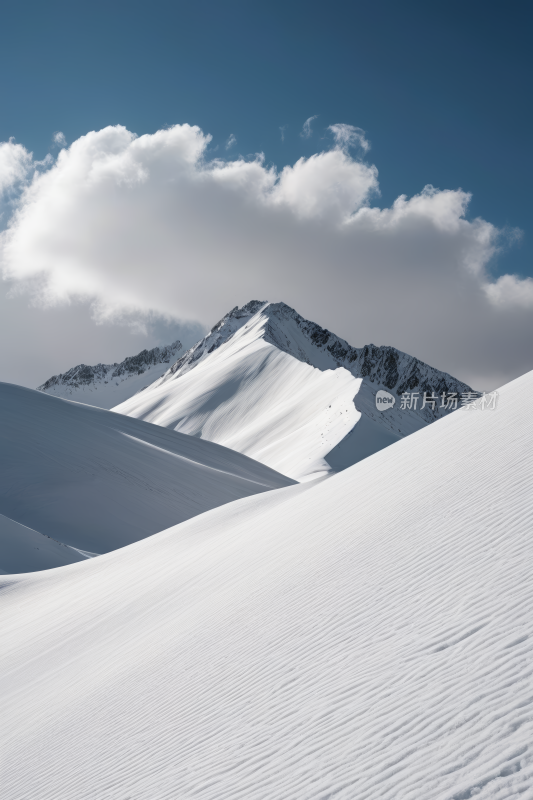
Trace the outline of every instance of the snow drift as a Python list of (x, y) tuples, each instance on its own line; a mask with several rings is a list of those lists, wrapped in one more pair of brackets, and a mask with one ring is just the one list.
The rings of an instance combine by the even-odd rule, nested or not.
[(50, 571), (3, 578), (1, 628), (2, 751), (4, 755), (3, 798), (34, 800), (186, 800), (326, 800), (521, 798), (533, 797), (533, 583), (530, 576), (533, 557), (533, 425), (528, 402), (533, 389), (533, 372), (501, 389), (497, 410), (456, 412), (325, 481), (294, 486), (231, 503), (104, 557)]
[[(291, 480), (252, 460), (226, 448), (107, 411), (48, 396), (44, 393), (0, 382), (0, 514), (72, 547), (93, 553), (103, 553), (123, 546), (229, 501), (291, 484)], [(26, 570), (36, 568), (28, 564)]]

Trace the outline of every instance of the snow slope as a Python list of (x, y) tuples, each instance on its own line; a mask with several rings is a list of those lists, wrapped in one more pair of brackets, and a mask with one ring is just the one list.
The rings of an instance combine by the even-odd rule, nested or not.
[[(230, 447), (300, 481), (341, 470), (450, 412), (438, 408), (402, 410), (400, 400), (402, 392), (419, 391), (421, 405), (424, 391), (437, 394), (469, 391), (468, 386), (393, 348), (368, 346), (358, 349), (302, 317), (283, 303), (275, 304), (253, 301), (240, 309), (234, 309), (220, 321), (204, 339), (180, 358), (167, 373), (148, 388), (117, 406), (116, 411)], [(375, 398), (379, 389), (395, 393), (397, 400), (395, 407), (386, 411), (377, 410)]]
[(533, 490), (533, 421), (527, 401), (533, 391), (532, 373), (504, 387), (495, 411), (458, 411), (321, 483), (307, 483), (231, 503), (107, 556), (56, 570), (3, 579), (0, 672), (4, 800), (303, 800), (444, 800), (533, 798)]
[(69, 370), (65, 373), (54, 376), (37, 388), (42, 391), (55, 396), (103, 408), (109, 409), (141, 391), (157, 379), (164, 375), (182, 348), (181, 342), (177, 341), (170, 345), (142, 351), (135, 356), (129, 357), (120, 363), (108, 364), (100, 364), (93, 366), (81, 364)]
[(14, 574), (53, 568), (85, 560), (87, 555), (18, 523), (0, 514), (0, 574)]
[(248, 458), (220, 446), (100, 409), (51, 397), (43, 393), (0, 382), (0, 514), (63, 543), (90, 553), (103, 553), (123, 546), (229, 501), (290, 484), (291, 480)]

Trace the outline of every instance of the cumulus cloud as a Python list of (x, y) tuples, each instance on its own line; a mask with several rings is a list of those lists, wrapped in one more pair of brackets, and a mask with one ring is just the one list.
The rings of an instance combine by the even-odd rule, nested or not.
[(301, 134), (300, 134), (302, 138), (309, 139), (312, 134), (312, 129), (311, 125), (314, 120), (317, 119), (318, 115), (315, 115), (310, 117), (304, 122)]
[(335, 147), (277, 170), (258, 155), (253, 161), (209, 159), (206, 150), (211, 138), (195, 126), (180, 125), (138, 138), (121, 125), (89, 133), (61, 151), (51, 169), (36, 172), (23, 188), (18, 204), (0, 241), (4, 277), (27, 289), (42, 304), (58, 304), (80, 299), (92, 301), (99, 321), (150, 313), (211, 325), (233, 306), (255, 299), (283, 300), (358, 346), (370, 342), (394, 345), (481, 388), (489, 388), (533, 367), (529, 344), (533, 333), (533, 281), (512, 276), (491, 280), (488, 265), (503, 243), (502, 234), (488, 220), (467, 218), (470, 195), (465, 191), (428, 187), (413, 197), (400, 196), (389, 209), (373, 204), (379, 196), (377, 167), (351, 156), (347, 147), (357, 144), (364, 152), (366, 139), (360, 130), (334, 125)]
[(237, 140), (233, 133), (231, 134), (226, 142), (225, 148), (228, 150), (235, 144), (236, 144)]
[(494, 283), (484, 283), (484, 289), (488, 298), (494, 306), (505, 309), (511, 307), (527, 309), (533, 309), (533, 279), (529, 278), (521, 278), (515, 275), (507, 275), (500, 276)]
[(329, 218), (334, 222), (346, 221), (354, 212), (366, 203), (370, 196), (378, 190), (377, 169), (373, 166), (369, 166), (353, 160), (343, 151), (337, 149), (312, 156), (308, 159), (301, 158), (292, 166), (288, 166), (283, 169), (276, 184), (272, 187), (270, 195), (265, 198), (266, 204), (284, 205), (292, 210), (295, 215), (301, 218)]

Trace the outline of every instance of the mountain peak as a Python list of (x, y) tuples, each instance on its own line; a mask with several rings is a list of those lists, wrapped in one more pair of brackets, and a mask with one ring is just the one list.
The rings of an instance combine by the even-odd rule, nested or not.
[[(242, 306), (236, 306), (217, 322), (205, 337), (181, 355), (181, 343), (145, 351), (118, 364), (79, 365), (38, 388), (53, 395), (107, 408), (230, 447), (298, 480), (340, 470), (450, 413), (452, 408), (440, 398), (472, 391), (466, 384), (393, 347), (368, 344), (356, 348), (327, 329), (305, 318), (286, 303), (252, 300)], [(377, 405), (377, 392), (386, 392), (392, 398), (386, 410)], [(416, 400), (407, 407), (406, 394)], [(427, 395), (438, 401), (425, 403)]]
[[(392, 347), (369, 345), (354, 347), (328, 330), (304, 318), (288, 304), (254, 300), (227, 313), (203, 339), (178, 358), (166, 373), (143, 392), (115, 407), (116, 411), (228, 446), (254, 458), (297, 480), (304, 480), (333, 471), (339, 471), (449, 413), (445, 404), (421, 402), (426, 393), (432, 397), (471, 391), (467, 385)], [(377, 393), (382, 390), (397, 398), (386, 411), (377, 407)], [(421, 401), (407, 408), (400, 398), (407, 392), (417, 394)]]
[[(391, 346), (377, 346), (369, 343), (360, 348), (354, 347), (327, 329), (301, 316), (296, 310), (284, 303), (252, 300), (241, 307), (235, 307), (218, 322), (203, 339), (187, 351), (172, 365), (162, 381), (174, 378), (184, 374), (208, 355), (230, 340), (241, 329), (255, 318), (262, 338), (282, 351), (316, 368), (323, 370), (344, 367), (356, 377), (364, 378), (399, 396), (406, 392), (418, 391), (442, 395), (454, 392), (458, 394), (472, 390), (468, 385)], [(431, 409), (425, 410), (428, 422), (437, 417)]]

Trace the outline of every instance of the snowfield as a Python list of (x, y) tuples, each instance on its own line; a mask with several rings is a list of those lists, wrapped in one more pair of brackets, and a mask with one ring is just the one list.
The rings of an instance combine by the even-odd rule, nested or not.
[(533, 390), (532, 373), (502, 388), (497, 410), (456, 412), (330, 478), (238, 500), (105, 556), (49, 571), (2, 578), (0, 682), (2, 697), (3, 800), (350, 800), (444, 800), (533, 798), (533, 490), (533, 423), (527, 401)]
[[(27, 527), (72, 547), (98, 554), (129, 544), (223, 503), (294, 483), (290, 479), (240, 454), (223, 447), (97, 408), (52, 397), (40, 392), (0, 382), (0, 514), (26, 527), (21, 533), (28, 537)], [(55, 564), (47, 560), (46, 567), (61, 565), (77, 559), (77, 553), (65, 561), (67, 550), (59, 548)], [(19, 559), (17, 572), (38, 569), (34, 557), (26, 566)], [(21, 541), (12, 544), (22, 558)], [(6, 536), (15, 536), (14, 527)], [(47, 542), (48, 556), (53, 557)]]

